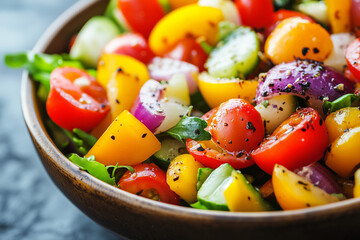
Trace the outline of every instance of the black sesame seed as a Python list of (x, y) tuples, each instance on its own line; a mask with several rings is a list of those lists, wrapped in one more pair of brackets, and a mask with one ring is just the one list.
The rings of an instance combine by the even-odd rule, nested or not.
[(302, 55), (305, 56), (306, 56), (308, 52), (310, 49), (306, 47), (305, 46), (302, 50)]
[(144, 133), (142, 136), (142, 138), (145, 138), (147, 135), (147, 133)]
[(115, 140), (115, 136), (113, 135), (111, 135), (111, 139), (114, 140)]

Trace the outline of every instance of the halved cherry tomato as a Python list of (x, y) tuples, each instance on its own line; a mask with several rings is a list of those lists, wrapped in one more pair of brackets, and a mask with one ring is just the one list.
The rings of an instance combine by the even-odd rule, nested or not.
[(124, 16), (129, 25), (131, 26), (132, 30), (141, 34), (147, 39), (152, 29), (155, 25), (165, 14), (165, 12), (158, 0), (118, 0), (118, 7)]
[(346, 51), (345, 57), (347, 62), (348, 67), (350, 71), (354, 76), (356, 79), (360, 79), (360, 38), (358, 38), (349, 44), (349, 45)]
[(166, 53), (165, 52), (164, 57), (166, 57), (170, 58), (187, 62), (197, 66), (199, 68), (200, 72), (205, 70), (204, 65), (208, 57), (208, 55), (196, 40), (197, 39), (191, 38), (183, 38), (185, 39), (180, 40), (175, 46)]
[(271, 25), (269, 25), (266, 29), (266, 34), (269, 35), (282, 20), (292, 17), (298, 17), (309, 20), (311, 22), (315, 22), (312, 18), (302, 13), (295, 11), (283, 9), (280, 9), (274, 13), (273, 21)]
[(235, 0), (235, 3), (239, 11), (242, 23), (244, 25), (256, 28), (260, 28), (265, 27), (272, 23), (273, 21), (274, 9), (273, 5), (272, 0)]
[(212, 133), (212, 140), (206, 141), (196, 141), (188, 139), (186, 144), (189, 152), (196, 160), (209, 167), (215, 168), (224, 163), (228, 163), (236, 169), (244, 168), (253, 165), (253, 162), (248, 153), (259, 145), (264, 136), (264, 126), (260, 115), (253, 106), (244, 100), (240, 99), (231, 99), (203, 116), (202, 118), (207, 121), (209, 126), (206, 128)]
[(150, 63), (155, 56), (149, 47), (146, 39), (141, 35), (137, 33), (125, 33), (109, 41), (104, 48), (102, 53), (109, 54), (114, 54), (125, 55), (133, 57), (142, 62), (146, 64)]
[(101, 85), (96, 82), (95, 78), (86, 73), (84, 70), (72, 67), (64, 67), (53, 70), (50, 77), (50, 92), (46, 103), (47, 113), (52, 120), (61, 127), (71, 131), (75, 128), (81, 129), (84, 131), (89, 131), (95, 127), (106, 115), (109, 110), (110, 110), (105, 90)]
[(353, 82), (357, 83), (360, 82), (360, 80), (357, 79), (351, 72), (347, 66), (344, 70), (344, 76)]
[(284, 166), (290, 170), (294, 170), (303, 166), (308, 165), (321, 159), (328, 145), (328, 136), (326, 127), (323, 120), (315, 110), (311, 108), (306, 108), (298, 111), (292, 115), (277, 128), (270, 137), (266, 138), (257, 149), (254, 150), (251, 154), (252, 158), (259, 167), (267, 173), (272, 174), (275, 164), (279, 164)]
[(180, 200), (179, 196), (174, 193), (170, 188), (166, 181), (166, 173), (153, 163), (150, 164), (145, 163), (132, 166), (134, 170), (134, 173), (127, 171), (121, 178), (118, 184), (122, 190), (132, 193), (155, 200), (172, 204), (177, 204), (178, 206)]

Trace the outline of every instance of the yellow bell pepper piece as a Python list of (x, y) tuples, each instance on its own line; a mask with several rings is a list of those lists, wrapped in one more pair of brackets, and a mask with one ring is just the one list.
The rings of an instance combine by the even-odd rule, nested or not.
[(360, 109), (357, 107), (347, 107), (331, 113), (326, 117), (325, 122), (328, 131), (329, 141), (331, 143), (345, 132), (349, 130), (348, 129), (360, 126)]
[(309, 207), (317, 206), (339, 201), (337, 197), (329, 194), (320, 188), (315, 186), (304, 178), (290, 171), (284, 167), (280, 165), (276, 164), (273, 172), (272, 179), (274, 191), (277, 200), (280, 206), (285, 210), (299, 209)]
[(283, 20), (268, 37), (265, 43), (265, 53), (274, 64), (278, 64), (294, 60), (295, 58), (310, 59), (318, 61), (322, 61), (326, 59), (332, 51), (333, 45), (332, 41), (328, 32), (320, 25), (298, 17), (294, 17)]
[(204, 37), (205, 41), (211, 45), (215, 45), (218, 41), (217, 37), (218, 23), (224, 19), (222, 10), (211, 7), (200, 6), (196, 4), (192, 4), (177, 9), (169, 13), (156, 24), (151, 33), (149, 39), (149, 43), (150, 47), (155, 54), (161, 56), (179, 41), (187, 37)]
[(167, 173), (167, 182), (171, 190), (177, 194), (189, 204), (193, 203), (197, 201), (197, 188), (196, 190), (198, 169), (205, 167), (201, 163), (197, 162), (190, 154), (184, 154), (178, 156), (172, 160), (168, 168)]
[(352, 175), (354, 170), (359, 163), (360, 165), (360, 154), (357, 154), (359, 150), (360, 136), (360, 127), (355, 127), (357, 128), (352, 128), (345, 132), (332, 143), (329, 150), (326, 154), (325, 159), (325, 164), (340, 176), (344, 178), (348, 178)]
[(130, 113), (125, 110), (116, 118), (96, 143), (90, 150), (86, 156), (87, 157), (94, 155), (96, 160), (97, 161), (105, 165), (136, 165), (146, 160), (161, 148), (161, 144), (150, 130)]
[[(139, 61), (131, 57), (127, 56), (113, 54), (111, 55), (105, 55), (101, 58), (104, 62), (104, 68), (102, 73), (102, 68), (98, 68), (99, 72), (98, 81), (103, 84), (106, 84), (107, 94), (111, 109), (112, 119), (113, 119), (123, 111), (126, 110), (130, 110), (133, 105), (135, 100), (138, 95), (141, 88), (146, 81), (150, 79), (150, 77), (146, 65)], [(110, 76), (110, 80), (102, 82), (102, 76), (106, 76)]]
[(108, 113), (105, 117), (90, 133), (97, 138), (97, 139), (101, 137), (101, 136), (106, 130), (110, 125), (112, 122), (112, 116), (111, 112), (108, 112)]
[(212, 108), (219, 106), (222, 103), (230, 99), (235, 98), (241, 98), (251, 102), (254, 97), (255, 98), (258, 81), (254, 80), (228, 79), (222, 78), (214, 78), (210, 76), (206, 73), (203, 73), (198, 76), (198, 86), (201, 93), (208, 105)]
[(170, 5), (171, 9), (175, 9), (183, 6), (191, 4), (196, 3), (199, 1), (197, 0), (168, 0), (168, 2)]
[(325, 3), (327, 7), (327, 13), (332, 33), (336, 33), (349, 32), (351, 31), (351, 18), (350, 20), (351, 14), (351, 0), (325, 0)]
[(356, 171), (354, 175), (354, 182), (353, 195), (355, 198), (360, 197), (360, 169), (356, 170)]
[(229, 186), (224, 192), (224, 196), (226, 200), (229, 210), (235, 212), (257, 212), (262, 211), (271, 210), (270, 205), (262, 198), (260, 194), (248, 181), (243, 174), (234, 170), (231, 175), (232, 180)]

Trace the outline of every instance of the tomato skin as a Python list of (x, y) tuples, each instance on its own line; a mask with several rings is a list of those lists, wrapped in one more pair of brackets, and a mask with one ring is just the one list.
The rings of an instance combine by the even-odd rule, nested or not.
[(356, 79), (360, 79), (360, 38), (358, 38), (349, 44), (349, 45), (346, 51), (345, 57), (347, 62), (348, 68), (349, 70)]
[(165, 52), (164, 57), (166, 57), (190, 63), (198, 67), (200, 72), (205, 70), (205, 69), (204, 65), (208, 57), (208, 55), (196, 40), (197, 39), (191, 38), (185, 38), (181, 40), (180, 40), (177, 44), (166, 53)]
[[(84, 70), (72, 67), (61, 67), (52, 71), (50, 78), (50, 92), (46, 104), (47, 113), (52, 120), (61, 127), (71, 131), (75, 128), (78, 128), (84, 131), (89, 131), (95, 127), (106, 115), (109, 110), (110, 110), (106, 95), (106, 91), (101, 85), (96, 82), (95, 78), (86, 73)], [(77, 79), (82, 82), (86, 82), (89, 84), (76, 84)]]
[(272, 174), (275, 164), (280, 164), (292, 171), (303, 166), (308, 165), (321, 159), (328, 145), (328, 136), (327, 129), (322, 118), (320, 116), (313, 108), (306, 108), (300, 110), (292, 115), (275, 130), (272, 135), (263, 141), (258, 148), (251, 153), (252, 158), (260, 168), (269, 174)]
[(272, 0), (235, 0), (235, 3), (239, 11), (241, 19), (243, 25), (249, 26), (254, 28), (258, 28), (265, 27), (272, 23), (273, 22), (274, 6), (273, 8)]
[(280, 9), (274, 13), (273, 21), (272, 24), (267, 27), (265, 33), (266, 31), (266, 35), (269, 35), (282, 20), (292, 17), (299, 17), (310, 21), (311, 22), (315, 23), (315, 21), (310, 17), (302, 13), (295, 11), (283, 9)]
[(264, 137), (265, 134), (265, 130), (261, 116), (257, 110), (249, 103), (242, 99), (230, 99), (230, 100), (221, 104), (218, 109), (213, 115), (210, 122), (210, 131), (213, 141), (218, 143), (217, 144), (222, 148), (228, 152), (236, 155), (241, 151), (249, 152), (258, 146)]
[(165, 14), (165, 12), (160, 4), (158, 0), (118, 0), (118, 7), (131, 27), (133, 31), (137, 32), (141, 34), (147, 39), (152, 29), (155, 25)]
[(155, 190), (155, 196), (150, 197), (159, 197), (158, 201), (179, 205), (180, 201), (179, 196), (174, 193), (170, 188), (166, 181), (166, 173), (153, 163), (148, 164), (146, 163), (136, 165), (132, 166), (134, 170), (134, 173), (127, 171), (121, 178), (118, 184), (122, 190), (149, 198), (150, 196), (146, 194), (151, 194), (151, 190)]
[(150, 63), (155, 56), (149, 47), (147, 41), (141, 34), (135, 33), (125, 33), (113, 39), (105, 46), (103, 50), (103, 54), (114, 54), (125, 55), (133, 57), (142, 62), (146, 64)]

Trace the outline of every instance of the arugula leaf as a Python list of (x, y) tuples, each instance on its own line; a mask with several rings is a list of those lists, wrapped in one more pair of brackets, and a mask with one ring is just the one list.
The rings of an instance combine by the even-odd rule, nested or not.
[(354, 102), (360, 99), (359, 98), (357, 95), (353, 94), (345, 94), (332, 102), (326, 101), (324, 102), (323, 107), (324, 113), (329, 113), (334, 112), (338, 110), (346, 107), (350, 107), (352, 104)]
[(185, 115), (176, 126), (165, 132), (177, 140), (184, 142), (184, 141), (189, 138), (198, 141), (206, 140), (210, 140), (211, 139), (211, 135), (208, 131), (204, 130), (207, 126), (207, 125), (206, 121), (200, 118), (196, 117), (189, 117)]
[(81, 154), (82, 155), (86, 155), (96, 142), (98, 140), (93, 136), (77, 128), (73, 129), (73, 132), (68, 131), (65, 129), (63, 129), (64, 132), (67, 137), (72, 141), (77, 152)]
[(201, 94), (200, 91), (197, 91), (197, 92), (190, 96), (191, 102), (191, 106), (192, 104), (193, 108), (198, 110), (204, 113), (205, 113), (211, 110), (211, 108), (210, 108)]
[(109, 173), (108, 172), (107, 167), (103, 164), (96, 161), (94, 156), (90, 156), (87, 158), (83, 158), (79, 156), (76, 154), (72, 154), (69, 158), (72, 162), (76, 164), (80, 169), (85, 170), (91, 174), (93, 176), (103, 181), (112, 185), (116, 185), (115, 178), (116, 177), (111, 177)]
[(97, 138), (92, 135), (81, 130), (82, 129), (75, 128), (74, 130), (73, 128), (73, 133), (74, 133), (80, 138), (87, 144), (91, 147), (96, 143), (97, 139)]

